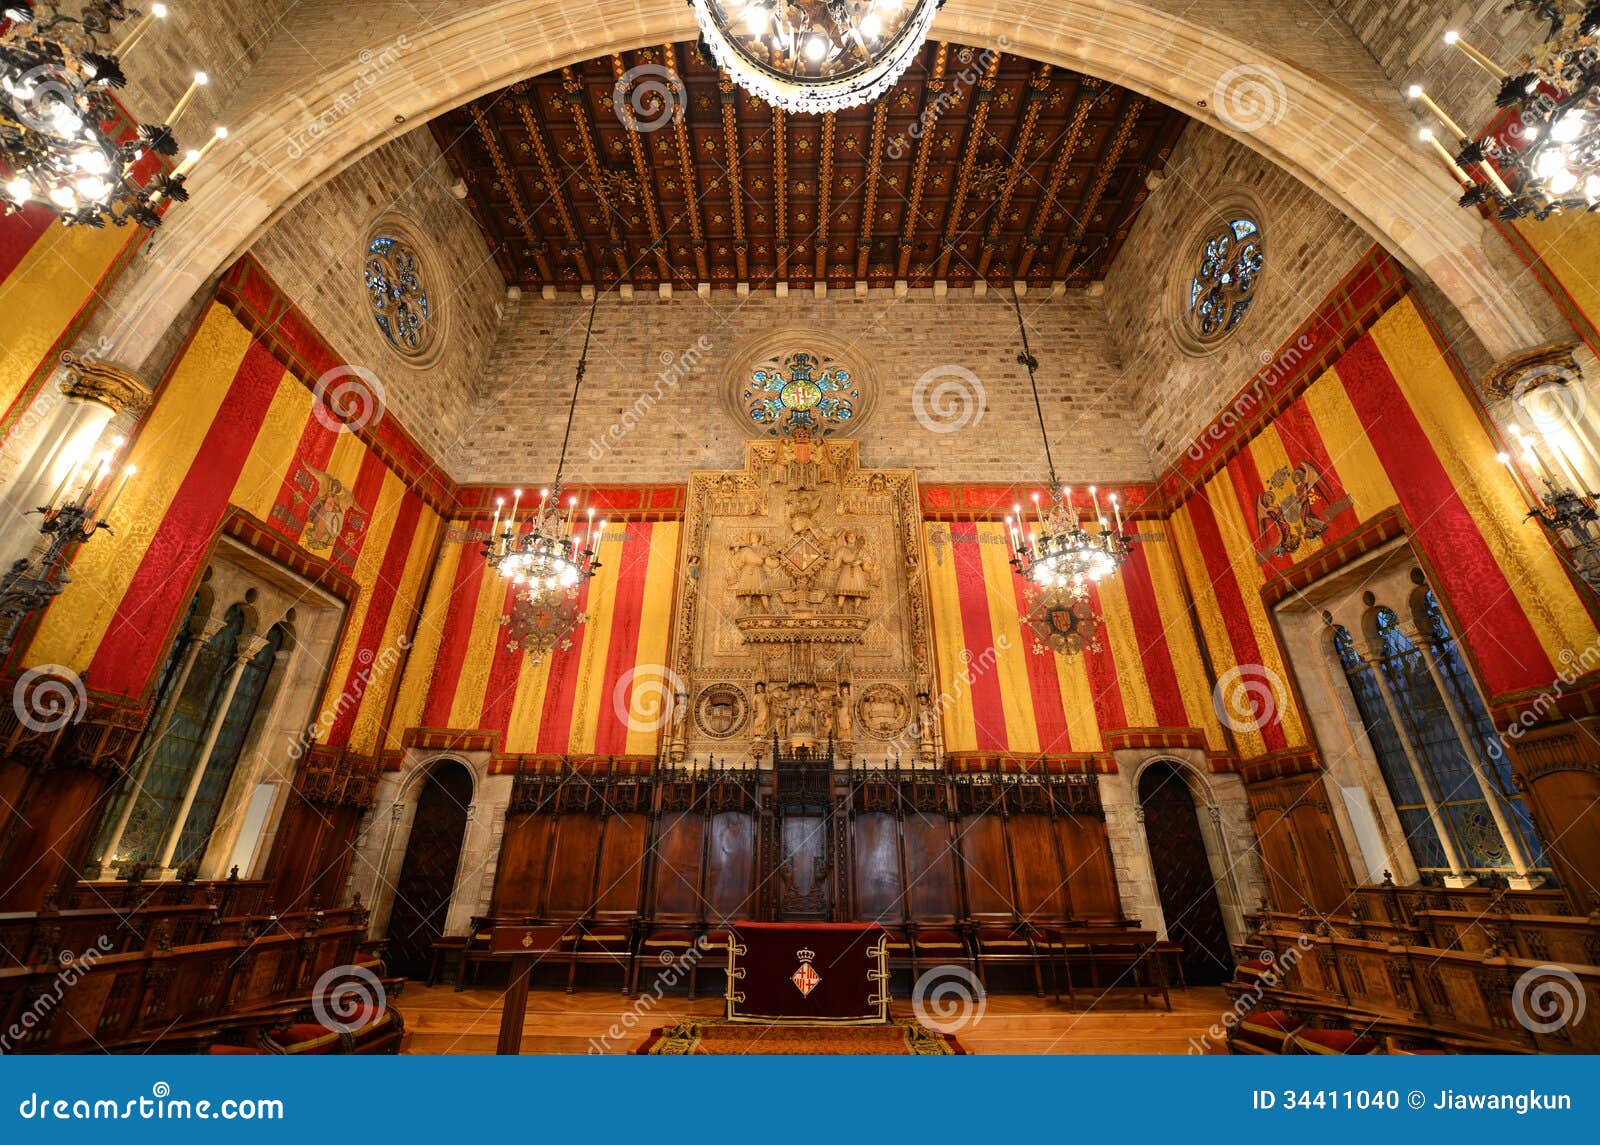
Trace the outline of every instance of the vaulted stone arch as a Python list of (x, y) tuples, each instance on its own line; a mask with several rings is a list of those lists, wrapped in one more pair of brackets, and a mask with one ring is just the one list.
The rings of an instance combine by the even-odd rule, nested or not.
[[(1314, 188), (1425, 277), (1464, 315), (1490, 354), (1499, 357), (1541, 340), (1539, 323), (1498, 276), (1484, 246), (1500, 243), (1479, 218), (1452, 205), (1456, 192), (1448, 177), (1415, 148), (1397, 92), (1349, 30), (1333, 16), (1320, 20), (1278, 0), (1252, 0), (1198, 7), (1175, 0), (949, 0), (935, 24), (934, 36), (1009, 51), (1107, 79), (1161, 100), (1241, 140)], [(427, 24), (406, 0), (311, 0), (292, 11), (233, 98), (232, 137), (196, 178), (191, 202), (175, 213), (115, 291), (103, 327), (115, 358), (133, 367), (146, 362), (188, 298), (300, 197), (371, 150), (447, 109), (522, 78), (607, 52), (695, 37), (694, 19), (684, 0), (621, 0), (577, 6), (557, 0), (442, 3)], [(1246, 110), (1252, 130), (1230, 127), (1213, 105), (1240, 84), (1254, 82), (1266, 110)], [(308, 54), (325, 69), (308, 79)], [(309, 139), (303, 128), (314, 120), (322, 129)]]

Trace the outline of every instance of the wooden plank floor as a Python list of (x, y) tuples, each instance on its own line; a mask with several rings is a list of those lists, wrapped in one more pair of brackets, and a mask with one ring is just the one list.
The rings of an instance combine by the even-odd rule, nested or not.
[[(1165, 1012), (1158, 1003), (1147, 1009), (1133, 992), (1106, 998), (1091, 1007), (1081, 995), (1079, 1010), (1031, 994), (993, 993), (980, 1022), (956, 1032), (965, 1049), (975, 1054), (1183, 1054), (1230, 1005), (1219, 986), (1172, 991), (1173, 1011)], [(569, 996), (559, 987), (539, 987), (531, 991), (521, 1047), (524, 1053), (630, 1053), (651, 1029), (687, 1018), (717, 1019), (724, 1009), (721, 996), (701, 997), (691, 1002), (681, 994), (635, 1001), (614, 990), (583, 988)], [(408, 1027), (405, 1052), (417, 1054), (493, 1054), (501, 1014), (501, 991), (480, 987), (459, 992), (447, 985), (428, 987), (412, 981), (394, 1002)], [(910, 1000), (896, 997), (891, 1007), (894, 1018), (912, 1019)], [(607, 1030), (619, 1025), (622, 1037), (609, 1040)], [(632, 1015), (632, 1027), (621, 1027), (625, 1015)]]

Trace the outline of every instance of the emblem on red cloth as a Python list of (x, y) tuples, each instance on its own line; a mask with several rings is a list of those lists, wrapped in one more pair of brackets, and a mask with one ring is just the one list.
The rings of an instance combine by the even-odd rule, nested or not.
[(808, 996), (817, 986), (821, 982), (821, 977), (812, 965), (812, 960), (815, 956), (814, 952), (809, 949), (802, 949), (797, 952), (797, 957), (800, 961), (800, 965), (791, 977), (792, 981), (803, 996)]

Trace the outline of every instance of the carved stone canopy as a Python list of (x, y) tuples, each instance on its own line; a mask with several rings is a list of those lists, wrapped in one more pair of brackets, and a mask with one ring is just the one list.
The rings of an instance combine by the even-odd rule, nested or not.
[(1510, 356), (1495, 365), (1484, 378), (1483, 388), (1487, 397), (1495, 401), (1515, 398), (1530, 389), (1548, 383), (1567, 385), (1581, 381), (1582, 373), (1573, 353), (1580, 343), (1574, 342), (1544, 344)]
[(129, 409), (138, 414), (148, 407), (153, 392), (131, 371), (86, 355), (80, 356), (67, 352), (61, 358), (65, 373), (60, 388), (68, 398), (96, 402), (117, 414)]

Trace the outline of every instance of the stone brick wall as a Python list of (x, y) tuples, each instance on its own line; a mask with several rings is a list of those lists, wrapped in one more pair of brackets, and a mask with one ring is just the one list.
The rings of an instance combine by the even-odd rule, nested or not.
[[(353, 364), (373, 370), (382, 382), (387, 409), (437, 458), (446, 455), (470, 426), (467, 416), (479, 392), (479, 380), (496, 336), (505, 287), (481, 234), (465, 207), (448, 193), (451, 175), (428, 131), (418, 129), (382, 147), (329, 181), (296, 205), (250, 249), (340, 354)], [(429, 295), (445, 325), (443, 350), (431, 366), (417, 368), (392, 350), (370, 315), (363, 285), (364, 252), (370, 226), (389, 211), (405, 219), (427, 247), (437, 269)]]
[(1525, 51), (1543, 37), (1545, 25), (1524, 13), (1506, 13), (1507, 0), (1326, 0), (1328, 6), (1348, 24), (1400, 90), (1416, 82), (1453, 118), (1469, 131), (1483, 126), (1492, 117), (1497, 84), (1457, 48), (1442, 43), (1446, 30), (1457, 30), (1471, 44), (1507, 68)]
[[(1145, 444), (1159, 465), (1169, 463), (1277, 350), (1372, 245), (1372, 238), (1287, 172), (1265, 161), (1243, 145), (1196, 123), (1188, 126), (1167, 166), (1165, 182), (1149, 197), (1106, 280), (1104, 299), (1109, 331), (1122, 362)], [(1239, 190), (1258, 206), (1267, 261), (1254, 304), (1235, 332), (1203, 357), (1184, 350), (1173, 326), (1180, 311), (1173, 297), (1198, 263), (1191, 237), (1196, 227)]]
[[(805, 331), (820, 332), (852, 345), (849, 362), (877, 379), (876, 407), (858, 431), (865, 465), (918, 468), (924, 481), (1010, 481), (1042, 478), (1045, 465), (1007, 293), (975, 298), (970, 290), (940, 298), (921, 290), (897, 300), (892, 291), (874, 291), (864, 299), (836, 291), (824, 300), (809, 294), (727, 293), (602, 298), (570, 450), (568, 476), (578, 482), (680, 482), (691, 468), (739, 468), (747, 432), (729, 413), (724, 398), (749, 343), (780, 330), (795, 330), (794, 348), (805, 346)], [(548, 481), (556, 460), (588, 305), (573, 297), (548, 301), (529, 295), (508, 314), (487, 378), (492, 389), (448, 465), (459, 481)], [(1063, 480), (1082, 484), (1149, 478), (1153, 461), (1142, 442), (1128, 384), (1114, 356), (1100, 303), (1078, 292), (1055, 298), (1035, 293), (1024, 300), (1058, 472)], [(932, 397), (933, 380), (923, 385), (925, 422), (918, 419), (915, 397), (925, 373), (940, 370), (952, 388), (948, 405)], [(696, 346), (696, 364), (675, 384), (659, 381), (668, 364)]]

